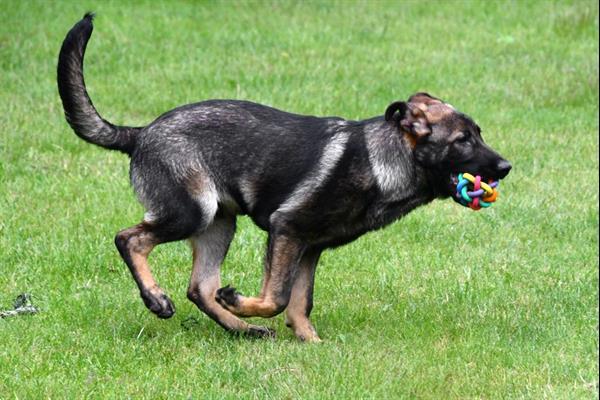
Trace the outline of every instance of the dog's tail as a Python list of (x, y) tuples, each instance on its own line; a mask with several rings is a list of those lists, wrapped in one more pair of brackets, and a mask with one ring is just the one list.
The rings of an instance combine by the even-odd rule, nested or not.
[(118, 150), (131, 155), (135, 146), (136, 136), (140, 128), (116, 126), (105, 120), (98, 114), (86, 90), (83, 73), (83, 63), (85, 50), (93, 29), (92, 21), (94, 13), (86, 13), (82, 20), (75, 24), (65, 37), (60, 51), (57, 70), (57, 80), (59, 92), (62, 101), (66, 119), (72, 128), (79, 137), (89, 142), (109, 149)]

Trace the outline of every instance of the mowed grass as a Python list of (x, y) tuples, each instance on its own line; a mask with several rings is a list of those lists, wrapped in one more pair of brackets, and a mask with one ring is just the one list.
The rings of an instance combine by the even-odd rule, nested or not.
[[(10, 308), (17, 294), (30, 292), (41, 313), (0, 320), (0, 398), (553, 398), (598, 398), (598, 6), (595, 1), (531, 2), (446, 1), (382, 2), (59, 2), (1, 1), (0, 13), (0, 309)], [(146, 310), (112, 242), (116, 231), (139, 222), (143, 213), (128, 184), (128, 158), (87, 144), (77, 138), (64, 120), (55, 82), (57, 53), (66, 32), (89, 9), (98, 14), (86, 57), (86, 84), (101, 115), (116, 124), (143, 125), (174, 106), (209, 98), (248, 99), (298, 113), (342, 116), (353, 120), (382, 114), (388, 104), (422, 89), (442, 98), (477, 119), (487, 141), (513, 163), (514, 170), (501, 186), (501, 198), (491, 209), (475, 214), (449, 201), (436, 201), (383, 230), (366, 235), (350, 245), (325, 253), (318, 269), (313, 320), (324, 342), (318, 345), (299, 344), (280, 317), (260, 322), (278, 331), (276, 341), (232, 337), (196, 309), (185, 297), (192, 256), (185, 242), (160, 246), (150, 258), (158, 281), (174, 300), (178, 311), (171, 320), (159, 320)], [(265, 234), (243, 217), (223, 269), (223, 280), (250, 295), (260, 290)]]

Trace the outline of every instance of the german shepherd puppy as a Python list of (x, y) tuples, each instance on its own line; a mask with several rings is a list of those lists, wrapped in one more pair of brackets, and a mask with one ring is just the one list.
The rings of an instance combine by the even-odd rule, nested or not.
[[(388, 106), (384, 115), (360, 121), (297, 115), (247, 101), (231, 100), (210, 100), (179, 107), (162, 115), (146, 127), (115, 126), (99, 115), (87, 94), (83, 74), (84, 53), (93, 28), (93, 15), (88, 13), (67, 34), (60, 52), (57, 71), (58, 87), (67, 121), (80, 138), (107, 149), (118, 150), (130, 156), (130, 179), (137, 197), (147, 211), (139, 224), (119, 232), (115, 239), (116, 246), (134, 278), (146, 306), (160, 318), (170, 318), (175, 312), (173, 303), (153, 279), (147, 259), (153, 248), (162, 243), (188, 239), (193, 251), (193, 267), (187, 297), (213, 320), (229, 331), (265, 336), (273, 335), (272, 330), (245, 322), (240, 317), (272, 317), (286, 310), (286, 323), (301, 341), (320, 341), (310, 320), (315, 270), (321, 251), (350, 242), (367, 232), (388, 225), (417, 207), (453, 194), (459, 172), (468, 172), (497, 180), (505, 177), (512, 166), (484, 143), (478, 126), (472, 119), (441, 100), (425, 93), (414, 94), (406, 101), (397, 101)], [(245, 297), (229, 286), (221, 287), (220, 268), (236, 229), (236, 215), (249, 215), (256, 224), (269, 233), (262, 288), (258, 297)]]

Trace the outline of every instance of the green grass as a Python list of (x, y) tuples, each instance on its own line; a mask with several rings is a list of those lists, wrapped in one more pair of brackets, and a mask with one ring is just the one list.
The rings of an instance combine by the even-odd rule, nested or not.
[[(7, 398), (466, 398), (598, 398), (598, 6), (595, 1), (527, 2), (281, 2), (66, 2), (1, 0), (0, 11), (0, 309), (9, 308), (19, 292), (30, 292), (42, 313), (0, 320), (0, 398)], [(445, 200), (420, 209), (399, 222), (324, 255), (318, 271), (313, 321), (325, 343), (302, 346), (279, 317), (261, 322), (278, 330), (276, 341), (230, 337), (185, 299), (191, 255), (185, 243), (163, 245), (151, 257), (157, 279), (174, 300), (178, 311), (172, 319), (162, 322), (146, 310), (113, 244), (114, 233), (139, 221), (143, 212), (129, 187), (127, 157), (91, 146), (77, 139), (64, 120), (55, 82), (56, 56), (65, 33), (88, 9), (99, 13), (86, 58), (86, 80), (92, 99), (102, 115), (116, 124), (144, 124), (175, 106), (208, 98), (248, 99), (298, 113), (364, 118), (382, 114), (388, 104), (421, 89), (443, 98), (479, 121), (487, 141), (513, 163), (515, 169), (501, 187), (501, 198), (493, 208), (476, 214)], [(223, 279), (249, 294), (258, 292), (265, 235), (243, 217), (223, 271)]]

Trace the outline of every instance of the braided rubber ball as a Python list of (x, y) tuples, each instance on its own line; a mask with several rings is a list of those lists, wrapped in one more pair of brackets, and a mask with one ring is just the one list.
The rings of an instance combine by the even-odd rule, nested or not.
[(483, 208), (488, 208), (496, 201), (498, 194), (497, 187), (500, 182), (491, 180), (487, 183), (483, 182), (481, 176), (474, 176), (468, 173), (463, 173), (458, 175), (458, 182), (455, 195), (455, 200), (462, 205), (477, 211)]

